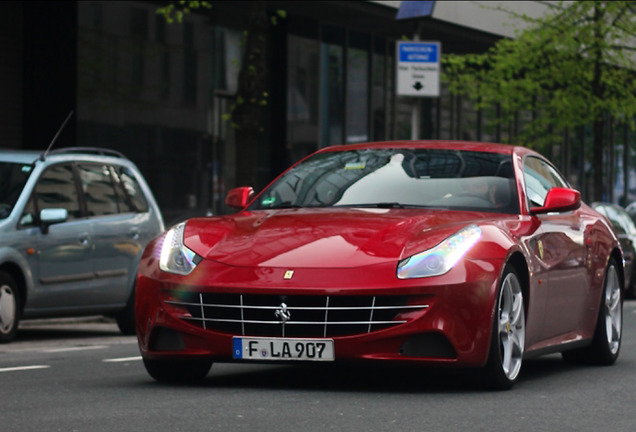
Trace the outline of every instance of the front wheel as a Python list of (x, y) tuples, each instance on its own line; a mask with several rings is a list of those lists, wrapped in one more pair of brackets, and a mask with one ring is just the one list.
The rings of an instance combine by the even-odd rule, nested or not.
[(174, 383), (195, 383), (204, 379), (208, 373), (212, 365), (212, 361), (203, 359), (187, 360), (178, 359), (164, 360), (153, 360), (144, 358), (143, 363), (149, 375), (159, 382)]
[(9, 342), (14, 339), (18, 329), (20, 314), (20, 310), (19, 293), (17, 289), (17, 285), (13, 278), (6, 272), (0, 272), (0, 343), (4, 343)]
[(518, 274), (512, 266), (507, 265), (504, 271), (502, 281), (499, 289), (496, 306), (488, 361), (485, 367), (487, 384), (491, 389), (504, 390), (511, 388), (518, 378), (521, 368), (525, 344), (525, 316), (523, 292)]

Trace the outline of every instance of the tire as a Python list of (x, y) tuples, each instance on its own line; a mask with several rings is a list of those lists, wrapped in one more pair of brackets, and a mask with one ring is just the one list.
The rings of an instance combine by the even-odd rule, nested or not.
[(626, 281), (626, 286), (625, 291), (624, 298), (631, 299), (635, 299), (636, 297), (636, 273), (635, 275), (636, 269), (636, 265), (635, 263), (632, 273), (631, 279), (628, 281)]
[(508, 264), (504, 270), (502, 280), (498, 291), (488, 360), (485, 367), (486, 386), (494, 390), (506, 390), (511, 388), (518, 378), (521, 368), (525, 345), (525, 307), (521, 282), (515, 269)]
[(135, 288), (133, 287), (129, 298), (125, 307), (119, 312), (115, 315), (115, 319), (120, 330), (122, 334), (127, 335), (136, 335), (135, 310)]
[(623, 302), (623, 287), (618, 272), (616, 263), (614, 259), (610, 259), (606, 273), (595, 331), (591, 345), (586, 347), (563, 352), (562, 356), (566, 362), (578, 364), (591, 364), (604, 366), (614, 364), (618, 357), (622, 340)]
[(5, 343), (9, 342), (15, 338), (18, 328), (21, 313), (20, 304), (20, 294), (17, 288), (17, 284), (14, 280), (8, 273), (0, 271), (0, 343)]
[(153, 360), (144, 358), (143, 361), (145, 367), (150, 376), (159, 382), (174, 383), (196, 383), (202, 381), (207, 375), (212, 365), (212, 361), (203, 359), (189, 360)]

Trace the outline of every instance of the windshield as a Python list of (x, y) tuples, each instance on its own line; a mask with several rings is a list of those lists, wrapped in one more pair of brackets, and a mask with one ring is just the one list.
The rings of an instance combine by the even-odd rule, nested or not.
[(374, 207), (383, 208), (416, 207), (487, 211), (518, 214), (518, 202), (511, 156), (497, 153), (435, 149), (387, 149), (383, 148), (348, 151), (335, 151), (316, 154), (293, 168), (261, 194), (249, 210), (280, 208), (307, 207)]
[(3, 162), (0, 162), (0, 219), (7, 218), (10, 214), (18, 199), (32, 171), (32, 166), (27, 164)]

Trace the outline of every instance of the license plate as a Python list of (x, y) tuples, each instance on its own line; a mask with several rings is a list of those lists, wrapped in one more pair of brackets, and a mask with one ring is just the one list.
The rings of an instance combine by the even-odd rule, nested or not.
[(278, 338), (253, 338), (233, 337), (233, 359), (256, 360), (289, 361), (293, 360), (306, 361), (334, 361), (334, 348), (332, 339), (300, 339)]

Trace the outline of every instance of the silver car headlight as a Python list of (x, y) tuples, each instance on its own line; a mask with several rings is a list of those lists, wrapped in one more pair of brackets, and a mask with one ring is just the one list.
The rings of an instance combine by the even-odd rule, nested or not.
[(446, 239), (433, 248), (417, 254), (403, 260), (398, 263), (397, 272), (397, 277), (401, 279), (428, 277), (441, 275), (446, 273), (474, 246), (481, 236), (481, 229), (476, 225), (469, 225)]
[(201, 258), (183, 244), (183, 237), (186, 223), (183, 222), (168, 230), (165, 236), (160, 253), (159, 266), (162, 271), (183, 275), (190, 274), (199, 262)]

